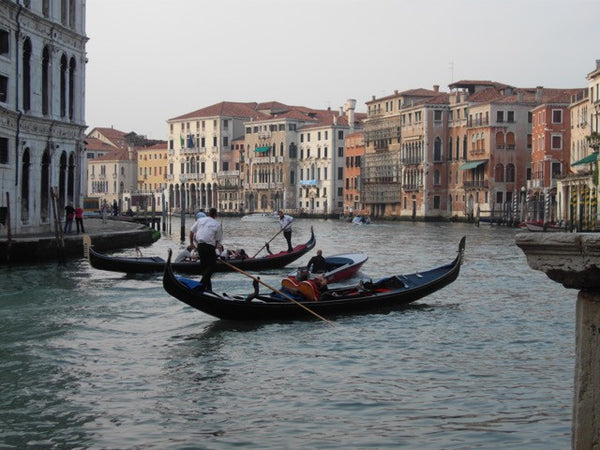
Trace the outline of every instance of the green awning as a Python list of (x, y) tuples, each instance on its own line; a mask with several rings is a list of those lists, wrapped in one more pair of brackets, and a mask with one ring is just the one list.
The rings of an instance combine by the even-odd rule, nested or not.
[(475, 161), (470, 161), (459, 167), (459, 170), (465, 170), (474, 169), (487, 162), (487, 160), (479, 160)]
[(591, 154), (582, 159), (577, 161), (570, 165), (572, 166), (581, 165), (596, 162), (598, 156), (598, 152), (595, 152)]
[(269, 151), (271, 147), (269, 146), (263, 146), (261, 147), (257, 147), (255, 150), (255, 152), (260, 153), (264, 153)]

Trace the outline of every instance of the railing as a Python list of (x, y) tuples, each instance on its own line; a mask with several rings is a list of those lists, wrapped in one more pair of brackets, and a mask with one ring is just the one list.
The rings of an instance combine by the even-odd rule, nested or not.
[(488, 188), (489, 184), (488, 180), (476, 180), (474, 181), (464, 181), (463, 184), (463, 188), (466, 189), (471, 189)]

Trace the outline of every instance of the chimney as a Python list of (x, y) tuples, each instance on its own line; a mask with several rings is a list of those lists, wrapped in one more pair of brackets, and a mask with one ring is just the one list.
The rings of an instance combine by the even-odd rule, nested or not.
[(433, 91), (435, 92), (439, 92), (439, 85), (433, 85)]
[(354, 126), (355, 118), (354, 114), (355, 112), (356, 100), (354, 99), (347, 99), (346, 103), (345, 104), (345, 110), (347, 117), (349, 127), (349, 131), (351, 134), (354, 130)]
[(536, 89), (535, 99), (536, 103), (540, 103), (542, 99), (543, 87), (544, 86), (537, 86)]

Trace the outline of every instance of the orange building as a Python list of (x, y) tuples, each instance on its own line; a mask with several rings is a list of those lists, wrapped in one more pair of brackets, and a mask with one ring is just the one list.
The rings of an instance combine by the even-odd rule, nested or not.
[(344, 178), (343, 213), (349, 215), (363, 213), (364, 206), (361, 200), (360, 191), (361, 165), (365, 152), (364, 132), (360, 131), (346, 135), (346, 150), (345, 157)]

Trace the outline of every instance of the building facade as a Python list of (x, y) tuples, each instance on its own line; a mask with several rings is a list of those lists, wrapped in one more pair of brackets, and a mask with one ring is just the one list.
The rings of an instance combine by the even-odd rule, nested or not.
[(13, 1), (0, 0), (0, 192), (0, 234), (11, 234), (49, 232), (55, 220), (63, 218), (66, 204), (80, 204), (83, 196), (84, 131), (86, 127), (84, 117), (85, 67), (86, 61), (85, 0), (74, 0), (67, 2), (53, 2), (46, 0), (21, 4)]

